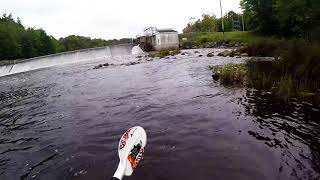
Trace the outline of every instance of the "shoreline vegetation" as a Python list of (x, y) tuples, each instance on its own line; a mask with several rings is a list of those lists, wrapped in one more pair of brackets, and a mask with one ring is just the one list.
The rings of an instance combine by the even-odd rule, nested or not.
[(251, 32), (226, 32), (224, 35), (218, 31), (217, 33), (205, 34), (197, 33), (190, 36), (190, 34), (182, 34), (180, 38), (188, 37), (192, 40), (187, 40), (180, 42), (183, 44), (193, 45), (192, 48), (203, 48), (224, 47), (234, 49), (224, 51), (219, 55), (232, 57), (244, 54), (250, 57), (271, 57), (275, 60), (266, 62), (261, 61), (249, 62), (245, 64), (228, 64), (224, 66), (209, 67), (213, 74), (213, 79), (218, 80), (223, 86), (240, 86), (253, 88), (270, 91), (286, 101), (294, 97), (302, 99), (310, 99), (319, 105), (320, 101), (320, 43), (308, 41), (304, 39), (289, 39), (272, 37), (258, 36)]
[(132, 38), (126, 38), (109, 40), (99, 39), (93, 39), (89, 37), (80, 36), (76, 35), (72, 35), (65, 37), (57, 39), (52, 36), (50, 36), (42, 29), (38, 29), (24, 26), (19, 18), (14, 19), (12, 15), (2, 14), (0, 17), (0, 65), (13, 64), (21, 60), (41, 56), (70, 51), (105, 46), (122, 44), (134, 42)]
[(290, 39), (270, 37), (258, 36), (250, 32), (226, 32), (224, 35), (219, 33), (204, 34), (198, 33), (190, 38), (190, 34), (182, 34), (180, 38), (189, 37), (191, 41), (186, 40), (181, 42), (183, 44), (196, 44), (191, 48), (203, 48), (224, 47), (234, 49), (222, 51), (219, 56), (228, 56), (233, 57), (245, 54), (251, 57), (273, 57), (275, 60), (266, 62), (262, 61), (248, 62), (245, 64), (229, 64), (222, 66), (209, 67), (213, 74), (213, 79), (218, 80), (223, 86), (239, 86), (248, 87), (270, 91), (286, 101), (294, 97), (302, 99), (310, 99), (317, 103), (320, 103), (320, 43), (308, 41), (304, 39)]
[(244, 87), (271, 92), (281, 99), (287, 102), (292, 98), (296, 98), (304, 100), (310, 100), (317, 104), (320, 104), (320, 93), (319, 89), (320, 85), (319, 81), (305, 80), (300, 80), (295, 78), (291, 75), (282, 75), (277, 68), (279, 66), (278, 62), (274, 61), (273, 62), (267, 61), (257, 62), (259, 61), (249, 61), (244, 64), (229, 64), (221, 66), (209, 66), (209, 69), (212, 73), (212, 77), (215, 81), (219, 81), (221, 85), (228, 87)]
[[(195, 48), (210, 48), (225, 47), (233, 50), (223, 52), (220, 56), (236, 56), (243, 54), (253, 57), (274, 57), (274, 60), (270, 62), (250, 62), (240, 65), (230, 64), (223, 66), (213, 67), (209, 67), (213, 74), (213, 79), (219, 80), (222, 85), (237, 85), (256, 88), (274, 92), (278, 96), (286, 100), (292, 97), (310, 97), (314, 100), (319, 99), (320, 91), (320, 24), (319, 20), (320, 2), (316, 0), (305, 1), (303, 0), (290, 1), (284, 0), (267, 0), (263, 1), (245, 0), (241, 0), (239, 4), (244, 14), (238, 14), (231, 11), (227, 13), (221, 18), (217, 18), (213, 15), (204, 14), (200, 19), (196, 20), (192, 17), (180, 36), (179, 36), (182, 48), (190, 49)], [(221, 26), (222, 18), (225, 22), (226, 28), (222, 31)], [(233, 28), (237, 19), (238, 28)], [(240, 22), (239, 19), (245, 19)]]
[(222, 85), (229, 86), (239, 86), (248, 87), (270, 91), (286, 101), (293, 97), (304, 99), (306, 98), (314, 100), (316, 103), (320, 103), (320, 44), (316, 41), (311, 41), (301, 38), (288, 38), (272, 36), (264, 36), (258, 35), (253, 32), (228, 32), (198, 33), (190, 33), (180, 34), (181, 43), (181, 47), (188, 49), (195, 48), (229, 48), (233, 50), (226, 50), (218, 55), (228, 57), (240, 56), (259, 57), (273, 57), (273, 60), (266, 62), (262, 61), (248, 62), (245, 64), (229, 64), (222, 66), (209, 67), (213, 74), (212, 76), (214, 80), (218, 80)]

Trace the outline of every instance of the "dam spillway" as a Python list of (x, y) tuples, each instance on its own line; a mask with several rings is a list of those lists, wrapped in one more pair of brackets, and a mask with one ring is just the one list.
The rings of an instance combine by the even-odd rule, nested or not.
[(132, 48), (136, 45), (134, 44), (124, 44), (122, 45), (116, 45), (100, 47), (87, 49), (78, 50), (66, 52), (43, 56), (22, 60), (21, 62), (14, 64), (0, 66), (0, 77), (3, 76), (34, 70), (38, 69), (67, 64), (85, 61), (96, 60), (106, 58), (114, 57), (118, 56), (131, 55)]

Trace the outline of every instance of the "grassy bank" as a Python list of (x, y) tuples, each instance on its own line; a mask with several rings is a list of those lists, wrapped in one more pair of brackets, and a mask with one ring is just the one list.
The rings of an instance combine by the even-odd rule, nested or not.
[(222, 66), (212, 66), (208, 68), (213, 72), (212, 79), (218, 80), (222, 85), (227, 86), (241, 86), (253, 88), (272, 92), (280, 98), (286, 101), (293, 97), (303, 99), (309, 99), (317, 103), (320, 103), (320, 83), (319, 79), (315, 80), (303, 78), (299, 78), (295, 77), (292, 73), (282, 73), (280, 69), (281, 66), (278, 61), (272, 62), (262, 62), (250, 61), (245, 64), (229, 64)]
[(180, 43), (180, 45), (182, 49), (198, 48), (209, 48), (223, 46), (239, 46), (243, 45), (248, 44), (248, 43), (253, 44), (261, 42), (267, 42), (265, 43), (277, 41), (280, 39), (273, 37), (269, 37), (259, 36), (251, 32), (246, 32), (237, 31), (235, 32), (226, 32), (223, 34), (222, 32), (204, 33), (184, 33), (179, 35)]
[(225, 32), (224, 34), (221, 32), (216, 32), (202, 33), (198, 32), (192, 33), (184, 33), (179, 35), (180, 40), (184, 39), (182, 38), (187, 38), (187, 41), (197, 42), (200, 43), (204, 43), (214, 41), (227, 41), (244, 42), (248, 42), (256, 40), (258, 38), (263, 38), (263, 37), (255, 35), (252, 33), (247, 31), (241, 32), (243, 31), (235, 31), (233, 32)]
[(229, 47), (238, 48), (237, 51), (241, 53), (246, 53), (250, 56), (268, 56), (272, 57), (277, 56), (279, 49), (288, 43), (291, 40), (277, 37), (269, 36), (262, 36), (248, 31), (244, 32), (240, 31), (234, 32), (225, 32), (224, 34), (220, 32), (208, 33), (185, 33), (179, 35), (180, 41), (180, 46), (182, 49), (201, 48), (210, 48), (221, 47), (221, 46), (225, 47)]
[(245, 53), (249, 56), (265, 56), (274, 57), (275, 61), (268, 64), (261, 62), (254, 65), (254, 63), (249, 63), (245, 65), (229, 65), (222, 67), (211, 67), (214, 78), (218, 78), (223, 85), (241, 85), (253, 87), (259, 89), (264, 89), (271, 90), (285, 99), (295, 96), (319, 96), (320, 86), (320, 43), (316, 41), (309, 41), (302, 39), (288, 39), (273, 37), (259, 36), (250, 32), (227, 32), (223, 35), (222, 33), (196, 33), (180, 34), (181, 48), (194, 48), (217, 47), (223, 46), (226, 47), (234, 47), (235, 49), (229, 52), (227, 56), (233, 56), (237, 54)]

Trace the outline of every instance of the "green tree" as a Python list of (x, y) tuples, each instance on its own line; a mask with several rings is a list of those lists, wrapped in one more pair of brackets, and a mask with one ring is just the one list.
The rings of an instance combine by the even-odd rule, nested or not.
[(283, 36), (306, 37), (313, 37), (316, 33), (320, 26), (319, 22), (320, 16), (320, 0), (241, 0), (240, 5), (244, 12), (246, 23), (248, 28), (264, 34), (274, 34)]
[[(233, 26), (235, 20), (236, 21), (240, 21), (240, 27), (241, 26), (242, 26), (242, 22), (239, 20), (241, 20), (241, 14), (238, 14), (233, 11), (229, 11), (223, 18), (224, 18), (224, 29), (226, 32), (235, 30), (234, 25)], [(219, 18), (216, 25), (217, 29), (218, 32), (222, 32), (222, 22), (221, 18)], [(238, 29), (240, 30), (242, 28)]]
[(0, 59), (11, 59), (18, 58), (21, 54), (21, 48), (20, 43), (21, 37), (21, 33), (23, 30), (13, 19), (11, 14), (9, 15), (4, 14), (0, 20)]
[(216, 30), (216, 24), (217, 20), (215, 16), (216, 15), (213, 15), (203, 14), (201, 19), (196, 20), (198, 21), (192, 22), (193, 19), (191, 18), (189, 23), (187, 25), (183, 30), (184, 33), (191, 32), (215, 32)]
[(244, 9), (244, 14), (248, 17), (249, 17), (251, 22), (250, 26), (251, 28), (256, 30), (265, 34), (273, 34), (276, 30), (277, 32), (277, 26), (276, 28), (277, 23), (276, 18), (275, 19), (276, 14), (273, 7), (277, 4), (277, 0), (242, 0), (240, 3), (241, 8)]
[(18, 59), (29, 58), (51, 54), (59, 52), (70, 51), (80, 49), (90, 48), (102, 46), (120, 44), (126, 43), (130, 43), (134, 40), (129, 38), (124, 38), (119, 40), (115, 39), (111, 40), (97, 39), (92, 39), (88, 37), (71, 35), (67, 37), (56, 40), (53, 36), (49, 36), (43, 29), (27, 28), (24, 27), (20, 19), (15, 20), (11, 14), (3, 14), (0, 18), (0, 60), (9, 59)]

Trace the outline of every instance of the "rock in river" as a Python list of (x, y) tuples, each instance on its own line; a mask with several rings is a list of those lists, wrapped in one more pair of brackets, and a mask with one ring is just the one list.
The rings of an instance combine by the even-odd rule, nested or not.
[(243, 53), (242, 52), (241, 57), (248, 57), (248, 54), (247, 53)]
[(230, 56), (231, 52), (232, 51), (227, 50), (223, 50), (225, 51), (219, 53), (218, 56), (222, 56), (225, 57)]
[(107, 63), (103, 63), (105, 64), (100, 64), (96, 66), (95, 65), (93, 69), (100, 69), (101, 68), (110, 66), (112, 64)]
[(218, 73), (214, 73), (213, 72), (212, 77), (214, 80), (218, 80), (219, 78), (219, 74)]
[(130, 62), (125, 64), (127, 66), (129, 66), (139, 64), (141, 63), (139, 62)]
[(207, 57), (213, 57), (215, 55), (213, 54), (215, 53), (211, 52), (207, 54)]

